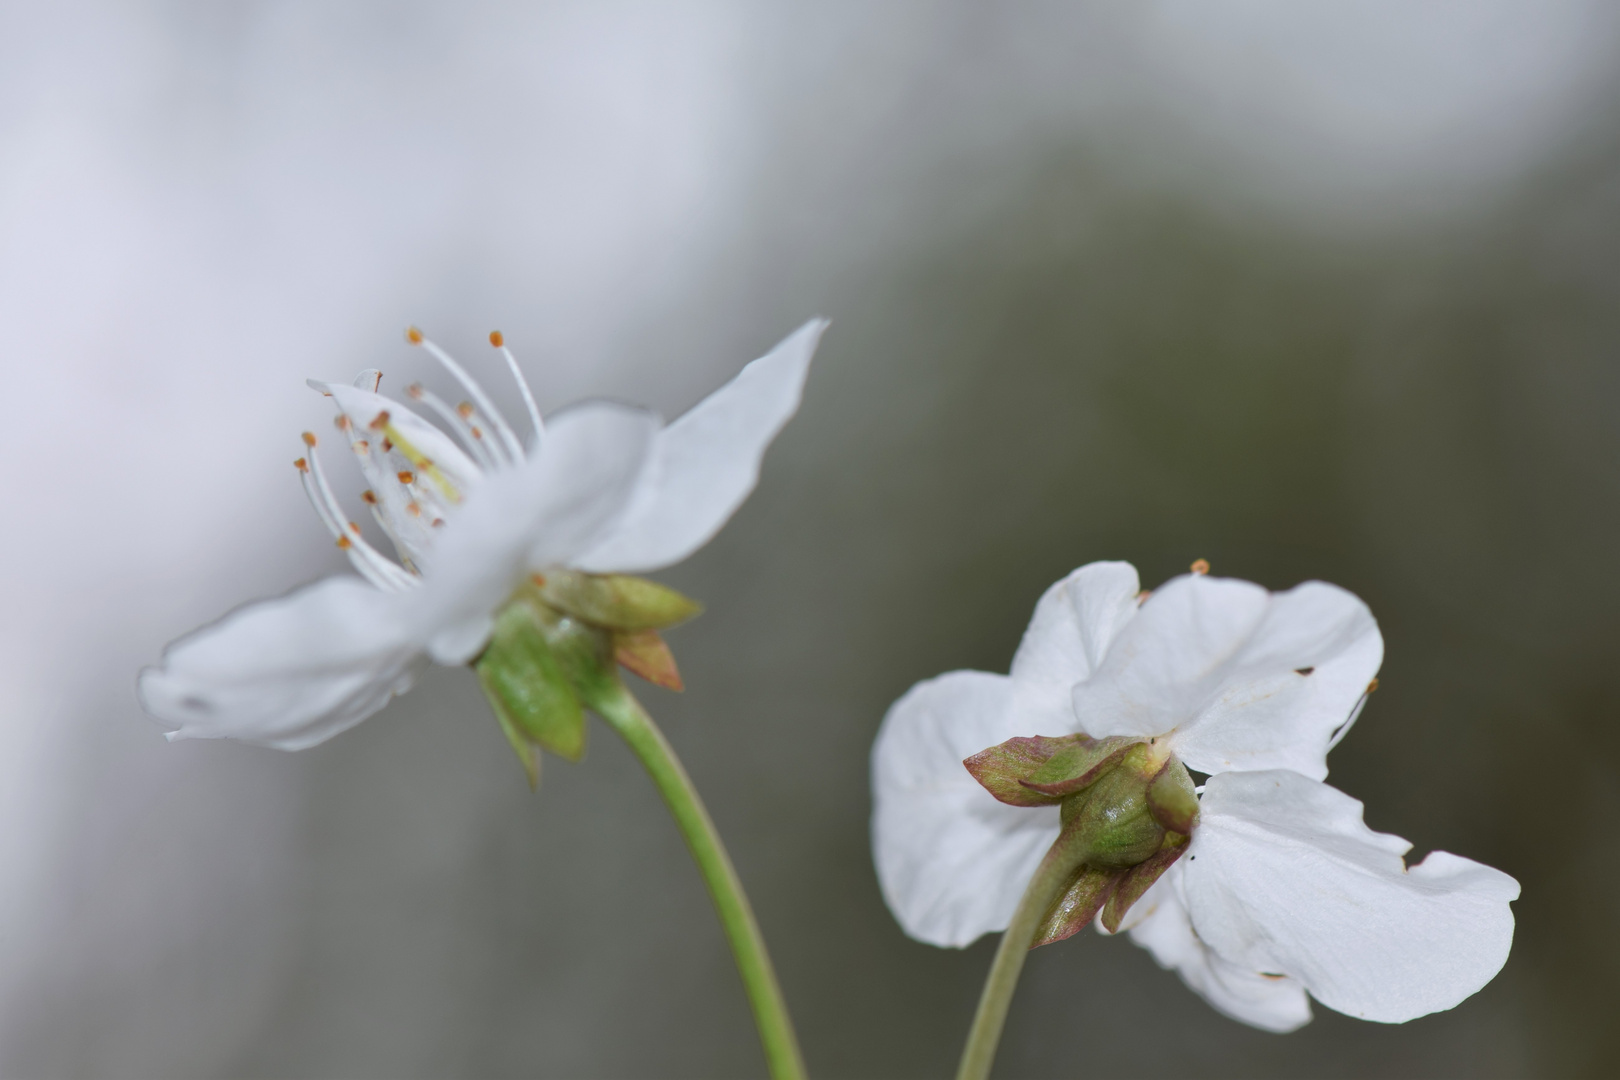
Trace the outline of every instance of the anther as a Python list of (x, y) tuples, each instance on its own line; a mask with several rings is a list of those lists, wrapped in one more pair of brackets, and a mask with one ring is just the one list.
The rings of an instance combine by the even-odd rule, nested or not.
[(393, 449), (393, 445), (392, 441), (385, 437), (381, 444), (381, 450), (385, 453), (391, 452)]
[(412, 383), (406, 389), (407, 395), (416, 400), (420, 400), (423, 393), (423, 388), (420, 383)]
[(336, 427), (340, 430), (345, 432), (349, 430), (351, 426), (351, 422), (346, 414), (339, 414), (334, 421)]
[(308, 472), (308, 464), (307, 459), (300, 457), (294, 463), (296, 468), (301, 472)]
[(1379, 686), (1379, 680), (1375, 677), (1368, 683), (1365, 693), (1370, 694), (1376, 691)]
[(489, 338), (490, 344), (494, 347), (499, 348), (504, 345), (504, 336), (498, 329), (489, 333)]
[(352, 521), (347, 523), (349, 528), (354, 534), (359, 535), (361, 532), (360, 526)]
[(419, 329), (414, 326), (409, 326), (406, 331), (406, 338), (409, 343), (415, 345), (420, 345), (424, 340), (423, 335)]
[(413, 516), (420, 516), (421, 512), (421, 508), (416, 502), (412, 501), (407, 503), (405, 508), (407, 512)]
[(390, 413), (386, 410), (378, 413), (368, 426), (372, 429), (379, 430), (389, 424), (390, 420)]
[(401, 484), (408, 485), (412, 484), (416, 478), (410, 470), (404, 470), (397, 473), (397, 477)]
[(474, 414), (474, 406), (469, 402), (463, 401), (456, 406), (457, 413), (464, 419), (470, 419)]
[(302, 439), (306, 446), (313, 448), (318, 444), (315, 436), (312, 432), (303, 432)]
[(341, 549), (348, 549), (352, 547), (352, 541), (346, 536), (339, 536), (336, 541), (336, 545)]
[(1190, 572), (1195, 575), (1207, 575), (1210, 571), (1210, 565), (1207, 560), (1200, 558), (1191, 564)]
[(368, 489), (361, 493), (362, 500), (369, 505), (374, 506), (378, 504), (378, 499), (374, 492)]

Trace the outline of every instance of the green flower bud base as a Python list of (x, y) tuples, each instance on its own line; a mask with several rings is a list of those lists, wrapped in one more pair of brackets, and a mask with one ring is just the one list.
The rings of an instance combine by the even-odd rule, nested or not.
[(998, 800), (1017, 806), (1059, 805), (1063, 829), (1037, 868), (1001, 940), (982, 994), (959, 1068), (957, 1080), (983, 1080), (988, 1077), (1013, 994), (1029, 949), (1070, 937), (1099, 915), (1109, 932), (1117, 931), (1127, 911), (1183, 852), (1197, 820), (1198, 800), (1186, 769), (1154, 741), (1120, 737), (1098, 740), (1079, 736), (1017, 738), (972, 756), (963, 764)]
[(737, 874), (694, 786), (663, 734), (621, 681), (616, 667), (620, 664), (653, 682), (678, 691), (681, 678), (658, 631), (698, 613), (699, 606), (672, 590), (644, 579), (563, 571), (536, 577), (524, 585), (497, 615), (490, 644), (473, 665), (504, 733), (517, 753), (532, 787), (537, 783), (541, 749), (577, 762), (585, 750), (585, 709), (595, 712), (624, 739), (647, 771), (672, 814), (709, 891), (734, 956), (752, 1008), (770, 1073), (775, 1080), (803, 1080), (805, 1070), (796, 1037), (762, 936)]

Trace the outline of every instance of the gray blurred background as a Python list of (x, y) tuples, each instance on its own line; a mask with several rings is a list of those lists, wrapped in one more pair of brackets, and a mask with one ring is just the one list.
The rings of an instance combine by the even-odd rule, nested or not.
[(341, 568), (289, 468), (299, 431), (328, 419), (302, 381), (380, 365), (395, 388), (427, 371), (399, 334), (412, 321), (494, 377), (483, 334), (502, 328), (549, 408), (600, 393), (680, 412), (812, 313), (833, 317), (801, 411), (769, 455), (759, 491), (716, 542), (663, 578), (709, 605), (705, 617), (671, 635), (689, 690), (643, 693), (703, 789), (758, 909), (814, 1072), (825, 1077), (939, 1076), (952, 1068), (994, 941), (957, 953), (907, 941), (884, 910), (869, 862), (866, 752), (887, 704), (916, 680), (959, 666), (1004, 670), (1040, 591), (1079, 563), (1123, 557), (1155, 583), (1198, 559), (1277, 589), (1323, 577), (1365, 597), (1387, 638), (1382, 688), (1333, 761), (1332, 782), (1366, 802), (1371, 826), (1502, 867), (1524, 883), (1515, 949), (1501, 977), (1453, 1012), (1387, 1028), (1330, 1013), (1284, 1037), (1223, 1020), (1131, 944), (1085, 935), (1034, 954), (1002, 1045), (1001, 1076), (1601, 1076), (1620, 1065), (1620, 768), (1620, 13), (1604, 3), (695, 4), (31, 4), (0, 2), (0, 360), (8, 387), (0, 629), (0, 1075), (23, 1077), (715, 1077), (763, 1071), (748, 1013), (706, 896), (649, 783), (600, 725), (584, 764), (550, 763), (532, 796), (468, 673), (443, 670), (361, 728), (298, 756), (219, 742), (167, 745), (132, 700), (133, 673), (171, 638), (235, 605)]

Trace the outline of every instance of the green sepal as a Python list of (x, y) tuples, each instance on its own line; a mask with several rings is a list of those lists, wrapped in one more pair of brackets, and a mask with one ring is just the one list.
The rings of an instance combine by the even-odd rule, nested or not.
[(1147, 859), (1124, 873), (1102, 907), (1102, 923), (1109, 933), (1116, 933), (1124, 916), (1141, 897), (1186, 850), (1188, 837), (1181, 833), (1171, 832), (1166, 834), (1162, 847)]
[(486, 695), (502, 731), (518, 758), (523, 769), (531, 791), (537, 790), (540, 775), (542, 756), (539, 746), (529, 739), (512, 719), (501, 704), (499, 698), (486, 690)]
[(1064, 833), (1083, 846), (1085, 862), (1100, 869), (1126, 870), (1142, 862), (1159, 849), (1166, 833), (1147, 808), (1147, 782), (1162, 768), (1148, 743), (1130, 747), (1117, 763), (1087, 788), (1064, 799), (1061, 816)]
[(702, 611), (701, 605), (664, 585), (643, 578), (617, 574), (590, 574), (559, 568), (537, 576), (534, 583), (542, 600), (551, 607), (589, 623), (616, 631), (661, 630), (692, 618)]
[(1168, 830), (1189, 835), (1197, 821), (1199, 810), (1199, 802), (1192, 778), (1178, 759), (1171, 758), (1149, 786), (1147, 793), (1148, 806), (1155, 819)]
[(1063, 748), (1034, 772), (1020, 781), (1023, 787), (1050, 797), (1062, 798), (1088, 787), (1119, 762), (1132, 747), (1144, 741), (1138, 737), (1116, 736), (1095, 740), (1080, 735), (1081, 740)]
[(620, 685), (614, 653), (612, 632), (588, 624), (577, 618), (542, 609), (544, 636), (567, 682), (584, 706), (601, 712), (599, 703), (619, 689)]
[(1075, 872), (1068, 884), (1047, 912), (1036, 933), (1031, 949), (1067, 939), (1089, 924), (1109, 900), (1123, 875), (1119, 872), (1082, 865)]
[(964, 765), (977, 781), (998, 800), (1011, 805), (1026, 807), (1052, 805), (1092, 784), (1118, 761), (1132, 746), (1142, 741), (1138, 738), (1119, 736), (1097, 740), (1083, 734), (1053, 737), (1016, 737), (964, 759)]
[(1090, 741), (1083, 734), (1057, 737), (1016, 737), (981, 751), (965, 759), (963, 764), (973, 777), (996, 799), (1014, 806), (1039, 806), (1050, 805), (1060, 800), (1023, 786), (1021, 781), (1041, 768), (1048, 761), (1078, 740)]
[[(513, 730), (526, 742), (576, 762), (584, 755), (586, 736), (585, 718), (580, 698), (563, 661), (554, 650), (542, 610), (520, 598), (509, 603), (497, 613), (490, 643), (474, 665), (481, 683), (515, 749), (519, 745)], [(533, 767), (521, 749), (518, 754), (532, 780), (538, 776), (538, 767)]]

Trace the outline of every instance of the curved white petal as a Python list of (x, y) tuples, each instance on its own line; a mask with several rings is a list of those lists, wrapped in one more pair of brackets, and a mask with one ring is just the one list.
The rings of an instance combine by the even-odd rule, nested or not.
[(1175, 751), (1190, 768), (1207, 773), (1286, 768), (1318, 780), (1327, 776), (1326, 755), (1334, 731), (1347, 721), (1382, 660), (1382, 638), (1368, 607), (1348, 591), (1320, 582), (1309, 582), (1275, 596), (1248, 582), (1187, 575), (1173, 580), (1151, 596), (1117, 637), (1095, 676), (1074, 690), (1073, 706), (1088, 734), (1173, 735)]
[(1216, 695), (1175, 737), (1175, 750), (1190, 767), (1210, 773), (1239, 769), (1287, 768), (1319, 781), (1327, 776), (1326, 755), (1335, 730), (1347, 722), (1383, 660), (1383, 641), (1375, 620), (1365, 604), (1347, 590), (1322, 582), (1308, 582), (1272, 597), (1263, 619), (1238, 654), (1225, 666)]
[(1132, 942), (1149, 950), (1161, 967), (1176, 971), (1185, 984), (1223, 1015), (1261, 1029), (1280, 1033), (1294, 1031), (1313, 1018), (1304, 986), (1296, 980), (1280, 974), (1263, 974), (1232, 964), (1211, 951), (1194, 932), (1181, 896), (1181, 862), (1171, 868), (1133, 907), (1127, 917)]
[(1399, 837), (1372, 832), (1362, 821), (1362, 803), (1334, 789), (1288, 771), (1222, 773), (1209, 779), (1202, 802), (1200, 824), (1182, 865), (1184, 897), (1198, 936), (1223, 958), (1248, 970), (1284, 974), (1299, 980), (1324, 1005), (1349, 1015), (1380, 1022), (1400, 1022), (1453, 1007), (1483, 987), (1502, 968), (1512, 943), (1514, 920), (1508, 903), (1519, 895), (1518, 882), (1500, 871), (1445, 852), (1432, 852), (1421, 864), (1407, 869), (1401, 856), (1411, 846)]
[(313, 746), (360, 722), (410, 686), (419, 665), (419, 644), (413, 641), (403, 596), (383, 593), (355, 578), (329, 578), (280, 598), (250, 604), (170, 645), (159, 665), (142, 670), (136, 691), (146, 711), (172, 729), (169, 738), (232, 738), (291, 751)]
[(1071, 696), (1074, 686), (1089, 677), (1101, 661), (1113, 639), (1137, 611), (1136, 597), (1140, 588), (1137, 570), (1127, 562), (1095, 562), (1077, 569), (1043, 593), (1011, 665), (1011, 676), (1017, 685), (1017, 708), (1027, 719), (1024, 734), (1062, 735), (1077, 731)]
[(360, 437), (378, 441), (381, 436), (367, 433), (380, 415), (386, 412), (390, 423), (450, 477), (452, 481), (462, 492), (476, 485), (483, 472), (451, 437), (404, 405), (380, 394), (347, 384), (312, 380), (306, 380), (310, 387), (332, 397), (339, 408), (354, 426)]
[(1125, 735), (1155, 736), (1167, 733), (1199, 714), (1219, 685), (1226, 664), (1238, 653), (1265, 616), (1269, 593), (1253, 582), (1186, 574), (1170, 581), (1150, 595), (1116, 638), (1093, 677), (1075, 688), (1072, 701), (1083, 729), (1092, 736)]
[(658, 418), (650, 412), (608, 402), (589, 402), (560, 411), (548, 424), (537, 456), (516, 468), (492, 474), (469, 497), (436, 544), (433, 570), (416, 593), (421, 607), (418, 621), (435, 629), (432, 644), (435, 659), (448, 664), (462, 663), (476, 654), (487, 637), (490, 617), (527, 573), (557, 564), (571, 564), (578, 553), (598, 541), (623, 514), (646, 463), (658, 428)]
[(1005, 928), (1034, 870), (1059, 832), (1057, 808), (1018, 808), (999, 803), (973, 779), (962, 763), (966, 757), (1027, 731), (1012, 705), (1012, 682), (1005, 676), (959, 670), (916, 685), (889, 709), (873, 747), (873, 849), (879, 881), (889, 907), (908, 935), (930, 944), (962, 947), (985, 933)]
[(659, 569), (684, 559), (708, 541), (721, 528), (756, 485), (762, 454), (798, 406), (808, 365), (828, 321), (814, 318), (669, 426), (659, 436), (651, 464), (619, 526), (575, 561), (581, 569), (600, 572), (641, 572)]

